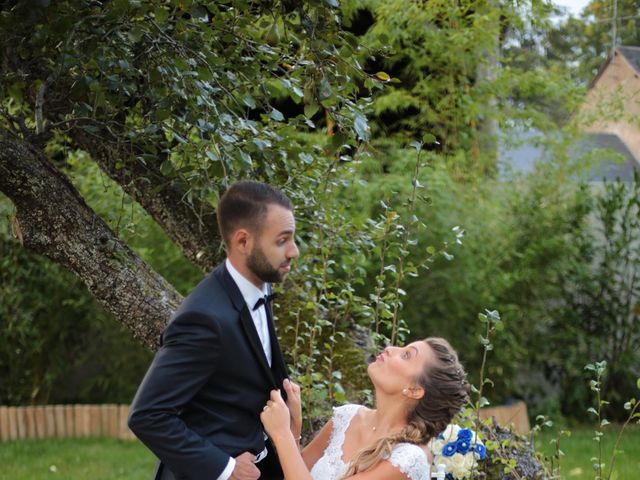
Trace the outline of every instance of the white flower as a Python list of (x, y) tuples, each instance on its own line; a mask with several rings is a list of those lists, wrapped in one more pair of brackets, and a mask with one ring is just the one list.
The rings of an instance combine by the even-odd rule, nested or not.
[(442, 451), (442, 450), (446, 443), (445, 441), (441, 439), (436, 438), (431, 440), (430, 444), (430, 448), (433, 454), (435, 455), (439, 455)]
[(445, 442), (447, 442), (454, 441), (457, 437), (460, 427), (456, 425), (452, 424), (449, 424), (446, 428), (442, 434), (444, 436)]
[(476, 465), (475, 459), (473, 455), (467, 454), (463, 456), (462, 463), (463, 467), (467, 472), (471, 472), (472, 470)]
[(459, 453), (455, 453), (451, 458), (453, 459), (451, 472), (455, 478), (461, 480), (465, 478), (470, 471), (465, 467), (465, 460), (463, 455)]

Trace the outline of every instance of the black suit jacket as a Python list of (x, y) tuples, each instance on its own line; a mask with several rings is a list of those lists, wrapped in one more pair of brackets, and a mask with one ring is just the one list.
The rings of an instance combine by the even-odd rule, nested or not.
[[(178, 309), (161, 338), (161, 345), (137, 392), (130, 409), (128, 425), (139, 439), (159, 458), (160, 463), (156, 478), (160, 478), (162, 469), (169, 469), (178, 480), (215, 480), (226, 467), (229, 457), (234, 457), (247, 450), (257, 455), (266, 446), (259, 415), (272, 389), (281, 387), (287, 372), (272, 322), (268, 322), (272, 351), (272, 368), (269, 367), (249, 310), (240, 291), (227, 270), (223, 262), (193, 290)], [(267, 464), (279, 470), (279, 465), (274, 460), (275, 453), (271, 450)], [(274, 477), (269, 473), (262, 477)]]

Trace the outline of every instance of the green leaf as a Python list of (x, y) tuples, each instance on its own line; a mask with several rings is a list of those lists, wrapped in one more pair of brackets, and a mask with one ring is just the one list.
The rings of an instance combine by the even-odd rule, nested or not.
[(326, 3), (332, 7), (338, 8), (339, 6), (339, 2), (336, 0), (324, 0), (325, 2)]
[(390, 80), (391, 78), (388, 74), (382, 71), (378, 72), (375, 75), (378, 79), (385, 82)]
[(164, 108), (158, 108), (155, 112), (155, 117), (157, 121), (163, 121), (170, 117), (172, 112), (168, 109)]
[(21, 81), (19, 81), (14, 83), (8, 88), (9, 94), (12, 98), (18, 102), (21, 102), (23, 99), (22, 90), (25, 86), (25, 82)]
[(432, 144), (437, 143), (436, 137), (431, 133), (425, 133), (422, 138), (423, 143), (428, 144)]
[(245, 95), (242, 99), (242, 102), (248, 107), (252, 109), (254, 109), (256, 108), (256, 104), (253, 98), (249, 95)]
[(304, 115), (308, 118), (310, 118), (317, 113), (320, 107), (317, 103), (312, 103), (304, 106)]
[(354, 129), (359, 139), (363, 141), (368, 141), (370, 132), (370, 128), (364, 115), (356, 113), (354, 119)]
[(319, 85), (318, 92), (318, 97), (321, 101), (329, 99), (333, 94), (331, 87), (331, 86), (327, 80), (323, 78), (320, 83)]
[(169, 11), (165, 8), (161, 7), (157, 7), (154, 11), (154, 15), (156, 20), (159, 24), (162, 24), (166, 22), (169, 16)]
[(172, 174), (174, 169), (173, 166), (172, 162), (169, 160), (165, 160), (161, 165), (160, 167), (160, 171), (163, 175), (168, 176)]
[(307, 153), (303, 152), (301, 152), (298, 156), (304, 163), (309, 165), (313, 163), (314, 159), (313, 156)]
[(271, 110), (270, 117), (274, 120), (280, 122), (284, 121), (285, 118), (283, 114), (278, 110), (274, 108), (274, 109)]
[(136, 43), (140, 41), (143, 35), (143, 32), (141, 28), (137, 26), (135, 26), (128, 32), (128, 36), (129, 38), (132, 43)]

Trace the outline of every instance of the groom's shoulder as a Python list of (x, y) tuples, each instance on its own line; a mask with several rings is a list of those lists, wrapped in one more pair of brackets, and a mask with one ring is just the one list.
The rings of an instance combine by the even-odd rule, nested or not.
[(185, 298), (176, 312), (176, 316), (191, 312), (196, 313), (201, 313), (213, 316), (219, 316), (216, 314), (224, 314), (234, 307), (229, 296), (222, 284), (219, 277), (214, 270), (200, 281), (196, 286)]

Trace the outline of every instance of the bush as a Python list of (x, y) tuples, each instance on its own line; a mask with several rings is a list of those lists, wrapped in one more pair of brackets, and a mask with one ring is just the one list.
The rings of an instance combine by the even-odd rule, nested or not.
[[(567, 175), (562, 165), (541, 165), (536, 173), (509, 181), (488, 179), (459, 181), (440, 156), (432, 155), (419, 180), (425, 187), (415, 215), (427, 228), (420, 231), (410, 257), (414, 264), (424, 264), (431, 271), (414, 278), (407, 278), (402, 287), (407, 293), (404, 302), (403, 316), (414, 337), (441, 335), (451, 340), (471, 373), (479, 370), (481, 358), (477, 344), (482, 327), (475, 321), (477, 313), (487, 308), (500, 311), (506, 328), (496, 341), (496, 349), (487, 373), (495, 384), (490, 395), (492, 402), (500, 402), (512, 397), (525, 398), (532, 414), (542, 411), (559, 411), (561, 393), (556, 373), (543, 369), (549, 356), (562, 360), (562, 353), (550, 345), (549, 338), (558, 321), (559, 309), (564, 303), (565, 272), (584, 264), (575, 238), (583, 233), (589, 208), (589, 191)], [(396, 203), (407, 197), (411, 184), (408, 173), (415, 162), (415, 153), (410, 150), (389, 149), (374, 156), (362, 166), (361, 175), (369, 183), (353, 204), (359, 206), (372, 205), (369, 211), (358, 210), (358, 214), (375, 216), (380, 210), (380, 201)], [(369, 285), (373, 282), (375, 267), (369, 269)], [(457, 226), (464, 230), (464, 238), (460, 239), (459, 230), (452, 231)], [(444, 250), (438, 255), (431, 255), (439, 249)]]
[(585, 415), (583, 406), (589, 403), (592, 395), (587, 386), (588, 374), (580, 367), (596, 359), (605, 360), (609, 366), (602, 386), (610, 405), (605, 411), (609, 418), (621, 420), (624, 416), (623, 404), (637, 393), (635, 381), (640, 375), (640, 218), (640, 177), (636, 171), (633, 183), (613, 182), (606, 183), (594, 193), (593, 209), (590, 218), (591, 226), (575, 239), (582, 261), (566, 272), (566, 305), (554, 326), (556, 334), (552, 345), (563, 353), (555, 359), (550, 367), (562, 366), (561, 385), (568, 393), (563, 399), (563, 412)]

